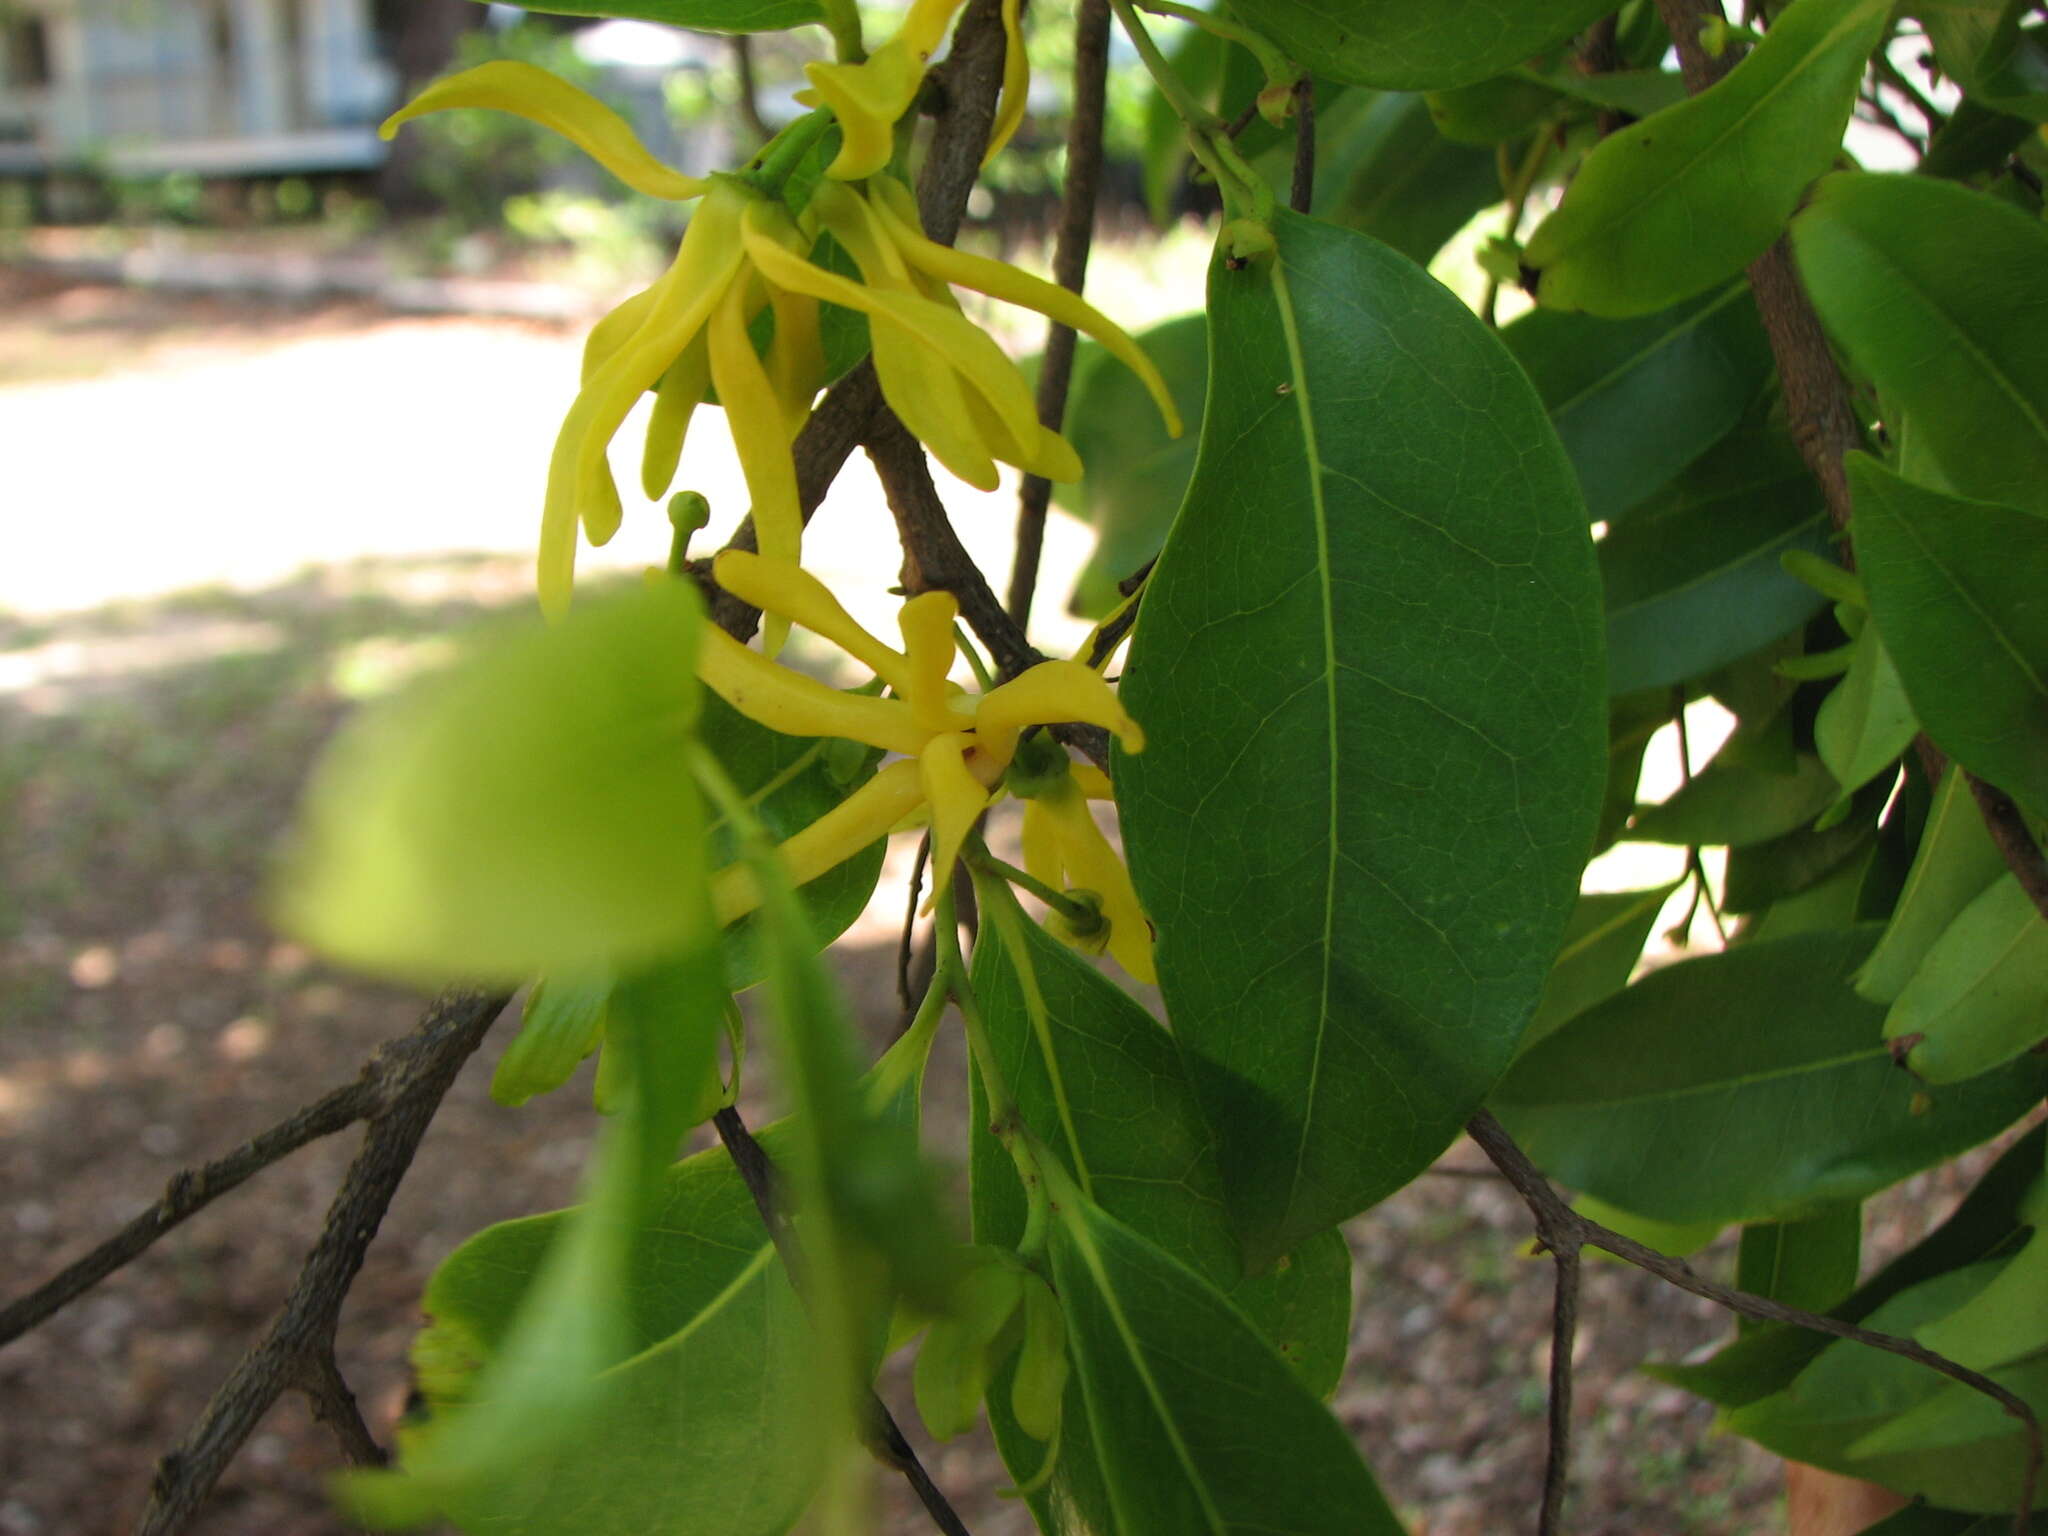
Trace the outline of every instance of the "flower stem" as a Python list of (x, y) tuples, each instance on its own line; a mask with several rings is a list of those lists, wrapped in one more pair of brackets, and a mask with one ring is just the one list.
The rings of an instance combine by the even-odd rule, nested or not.
[(1149, 13), (1189, 23), (1225, 41), (1235, 43), (1252, 53), (1269, 86), (1290, 87), (1301, 72), (1279, 48), (1261, 35), (1224, 18), (1174, 0), (1137, 0), (1138, 8)]
[(833, 39), (836, 61), (843, 63), (860, 63), (867, 57), (862, 37), (857, 0), (821, 0), (825, 24)]
[(791, 122), (757, 153), (747, 170), (741, 173), (747, 183), (772, 196), (778, 196), (803, 159), (836, 120), (829, 108), (818, 108)]
[(1263, 224), (1270, 221), (1274, 203), (1273, 193), (1233, 146), (1220, 118), (1202, 105), (1159, 48), (1131, 0), (1109, 0), (1113, 10), (1164, 97), (1188, 130), (1191, 152), (1215, 179), (1224, 199), (1226, 218), (1252, 218)]
[(1069, 894), (994, 856), (984, 850), (969, 853), (970, 864), (1001, 878), (1033, 895), (1060, 913), (1069, 923), (1081, 928), (1101, 923), (1102, 917), (1099, 909), (1088, 903), (1077, 900)]

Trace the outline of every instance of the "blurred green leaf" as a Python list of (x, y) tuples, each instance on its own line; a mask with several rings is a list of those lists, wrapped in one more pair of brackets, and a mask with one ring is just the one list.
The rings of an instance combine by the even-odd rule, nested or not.
[(2048, 121), (2048, 51), (2042, 27), (2020, 25), (2029, 8), (2024, 0), (1931, 0), (1914, 8), (1920, 16), (1942, 70), (1973, 100), (1996, 110), (2036, 122)]
[[(1824, 1312), (1854, 1290), (1858, 1276), (1862, 1233), (1862, 1205), (1857, 1202), (1840, 1202), (1793, 1221), (1751, 1223), (1742, 1228), (1735, 1283), (1740, 1289), (1807, 1310)], [(1756, 1325), (1744, 1320), (1745, 1331)]]
[(601, 1043), (612, 984), (609, 974), (571, 974), (536, 981), (526, 999), (518, 1032), (501, 1056), (489, 1087), (494, 1101), (514, 1107), (562, 1085)]
[(459, 662), (362, 711), (345, 725), (316, 768), (271, 902), (278, 926), (342, 963), (415, 982), (467, 980), (517, 985), (538, 974), (634, 963), (690, 940), (706, 908), (704, 816), (683, 755), (700, 712), (694, 660), (702, 608), (688, 583), (669, 582), (578, 604), (564, 623), (550, 629), (537, 618), (487, 626), (472, 637)]
[(1578, 1014), (1622, 989), (1641, 954), (1658, 914), (1682, 880), (1651, 889), (1612, 893), (1582, 894), (1566, 929), (1563, 945), (1547, 980), (1541, 1002), (1524, 1035), (1520, 1048), (1523, 1052)]
[(1800, 754), (1791, 773), (1754, 761), (1753, 736), (1739, 734), (1716, 758), (1664, 802), (1641, 809), (1629, 829), (1629, 839), (1686, 846), (1744, 846), (1776, 838), (1807, 824), (1837, 798), (1836, 783), (1816, 756)]
[(1437, 132), (1421, 95), (1351, 90), (1331, 111), (1318, 113), (1318, 157), (1313, 215), (1379, 239), (1419, 263), (1427, 263), (1476, 213), (1501, 199), (1498, 169), (1491, 152), (1449, 142)]
[[(1880, 1011), (1851, 992), (1846, 979), (1877, 937), (1875, 925), (1748, 944), (1656, 971), (1550, 1036), (1518, 1061), (1493, 1097), (1495, 1111), (1541, 1167), (1565, 1183), (1652, 1218), (1678, 1222), (1783, 1220), (1836, 1201), (1853, 1201), (1982, 1141), (2024, 1113), (2048, 1085), (2048, 1061), (2029, 1061), (1940, 1091), (1922, 1106), (1913, 1080), (1895, 1067), (1879, 1035)], [(1731, 1123), (1753, 1128), (1749, 1135), (1728, 1136)]]
[(1537, 298), (1544, 307), (1624, 317), (1659, 310), (1733, 276), (1772, 245), (1808, 184), (1833, 163), (1869, 56), (1891, 12), (1888, 0), (1795, 0), (1773, 23), (1763, 41), (1722, 80), (1692, 98), (1607, 137), (1589, 154), (1560, 207), (1534, 232), (1524, 259), (1538, 274)]
[(1918, 722), (1877, 628), (1871, 625), (1857, 639), (1848, 671), (1822, 702), (1814, 726), (1816, 749), (1843, 791), (1839, 805), (1846, 809), (1848, 795), (1894, 765), (1918, 732)]

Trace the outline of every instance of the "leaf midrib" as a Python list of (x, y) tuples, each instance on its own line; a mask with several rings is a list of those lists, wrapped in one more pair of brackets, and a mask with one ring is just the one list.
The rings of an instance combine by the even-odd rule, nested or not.
[(1681, 1100), (1689, 1097), (1721, 1093), (1789, 1078), (1823, 1073), (1889, 1057), (1889, 1048), (1882, 1043), (1830, 1058), (1813, 1060), (1678, 1087), (1607, 1098), (1549, 1098), (1520, 1101), (1531, 1109), (1549, 1110), (1572, 1107), (1615, 1108)]
[(1927, 561), (1990, 634), (2030, 685), (2037, 699), (2048, 698), (2048, 685), (2033, 665), (2008, 638), (2006, 632), (1978, 601), (1976, 595), (1943, 560), (1934, 546), (1927, 541), (1912, 519), (1893, 512), (1893, 517), (1902, 534), (1911, 539)]
[(1320, 592), (1328, 752), (1326, 865), (1323, 903), (1318, 1007), (1310, 1070), (1281, 1229), (1289, 1228), (1302, 1185), (1311, 1128), (1316, 1122), (1317, 1093), (1331, 1011), (1338, 848), (1339, 765), (1336, 692), (1337, 664), (1327, 502), (1323, 493), (1323, 467), (1313, 418), (1306, 365), (1283, 259), (1273, 261), (1271, 281), (1288, 356), (1291, 390), (1304, 442), (1305, 462), (1317, 543), (1317, 573)]
[(1719, 296), (1677, 325), (1658, 334), (1649, 344), (1634, 351), (1605, 373), (1552, 406), (1545, 407), (1554, 423), (1596, 395), (1610, 388), (1669, 346), (1699, 330), (1707, 320), (1717, 315), (1732, 301), (1748, 296), (1748, 284), (1744, 281), (1732, 284)]

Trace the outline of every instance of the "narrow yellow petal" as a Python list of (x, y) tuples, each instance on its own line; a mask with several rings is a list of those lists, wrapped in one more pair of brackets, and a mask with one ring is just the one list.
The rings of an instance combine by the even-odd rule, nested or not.
[(967, 391), (965, 408), (980, 429), (981, 439), (995, 458), (1055, 482), (1072, 483), (1082, 478), (1083, 467), (1075, 451), (1064, 437), (1034, 421), (1029, 436), (1021, 441), (978, 395)]
[(842, 692), (767, 659), (709, 624), (704, 628), (698, 665), (699, 678), (737, 711), (773, 731), (799, 737), (840, 737), (911, 757), (921, 752), (931, 733), (917, 726), (905, 702)]
[(587, 335), (583, 349), (580, 382), (586, 383), (627, 343), (643, 324), (657, 296), (655, 285), (629, 296), (599, 320)]
[[(890, 832), (900, 820), (923, 801), (924, 791), (920, 765), (904, 758), (885, 767), (844, 800), (777, 846), (777, 851), (793, 884), (800, 886), (833, 869)], [(714, 876), (713, 895), (719, 924), (727, 925), (760, 906), (761, 894), (751, 868), (740, 862)]]
[(927, 239), (918, 224), (915, 203), (907, 188), (889, 178), (877, 178), (871, 203), (909, 264), (942, 280), (1032, 309), (1095, 339), (1139, 378), (1153, 398), (1170, 435), (1178, 437), (1184, 428), (1166, 383), (1140, 347), (1111, 320), (1072, 292), (1027, 274), (1009, 264), (964, 252)]
[[(911, 673), (905, 658), (866, 631), (851, 617), (826, 585), (798, 565), (740, 549), (729, 549), (716, 556), (713, 576), (724, 589), (761, 610), (782, 615), (841, 648), (881, 678), (901, 696), (909, 694)], [(941, 728), (954, 729), (954, 721)]]
[(1057, 889), (1066, 889), (1059, 847), (1057, 823), (1038, 797), (1023, 800), (1022, 824), (1020, 838), (1024, 869), (1033, 877)]
[(1096, 824), (1079, 792), (1048, 798), (1048, 811), (1058, 824), (1061, 855), (1068, 877), (1067, 888), (1092, 890), (1100, 900), (1102, 913), (1109, 924), (1108, 951), (1134, 979), (1148, 983), (1156, 982), (1150, 928), (1137, 899), (1127, 868)]
[(932, 737), (917, 759), (924, 793), (932, 817), (932, 868), (934, 880), (930, 903), (947, 888), (963, 842), (990, 801), (990, 793), (968, 766), (965, 755), (974, 743), (966, 733), (950, 732)]
[(1100, 675), (1078, 661), (1052, 659), (1034, 666), (986, 695), (978, 703), (976, 731), (984, 747), (1006, 764), (1014, 751), (1017, 736), (1024, 726), (1075, 721), (1100, 725), (1115, 733), (1127, 752), (1142, 751), (1144, 734)]
[(1088, 799), (1103, 800), (1114, 800), (1114, 789), (1109, 776), (1093, 764), (1085, 762), (1072, 762), (1069, 769), (1082, 794)]
[(899, 611), (898, 622), (903, 638), (907, 680), (901, 691), (919, 727), (928, 731), (951, 732), (973, 724), (973, 715), (954, 711), (948, 677), (956, 652), (954, 628), (959, 612), (957, 602), (949, 592), (930, 591), (907, 600)]
[(774, 313), (774, 332), (764, 361), (776, 396), (782, 407), (787, 435), (793, 440), (809, 417), (811, 405), (825, 381), (827, 363), (822, 340), (820, 304), (815, 297), (775, 288), (768, 297)]
[[(769, 558), (795, 563), (799, 560), (802, 522), (794, 464), (780, 408), (767, 373), (755, 351), (746, 327), (743, 290), (736, 284), (712, 315), (708, 331), (711, 374), (725, 412), (747, 485), (758, 547)], [(788, 633), (788, 619), (770, 615), (763, 625), (764, 648), (773, 656)]]
[(378, 132), (388, 141), (406, 121), (431, 113), (456, 108), (489, 108), (523, 117), (565, 137), (630, 187), (652, 197), (677, 200), (700, 196), (709, 183), (672, 170), (647, 151), (622, 117), (583, 90), (535, 66), (511, 59), (487, 63), (432, 82), (413, 101), (386, 119)]
[(943, 38), (947, 27), (964, 0), (913, 0), (897, 35), (921, 62), (927, 60)]
[(983, 160), (984, 166), (1005, 147), (1023, 121), (1029, 82), (1029, 62), (1020, 24), (1021, 0), (1002, 0), (1001, 19), (1005, 36), (1005, 58), (1001, 92), (988, 147)]
[(819, 103), (832, 109), (842, 132), (842, 147), (825, 174), (837, 180), (860, 180), (885, 168), (894, 153), (894, 127), (914, 101), (924, 73), (924, 62), (899, 38), (881, 46), (863, 63), (808, 63), (804, 70)]
[(667, 492), (676, 474), (690, 421), (710, 382), (709, 348), (701, 335), (692, 339), (659, 379), (644, 443), (641, 474), (643, 491), (648, 500), (658, 500)]

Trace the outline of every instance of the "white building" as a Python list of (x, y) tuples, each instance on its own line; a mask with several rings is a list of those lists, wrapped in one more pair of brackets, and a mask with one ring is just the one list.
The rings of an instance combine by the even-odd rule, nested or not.
[(0, 0), (0, 172), (90, 167), (124, 175), (178, 170), (229, 176), (370, 166), (383, 159), (374, 125), (393, 103), (393, 71), (378, 58), (369, 0)]

